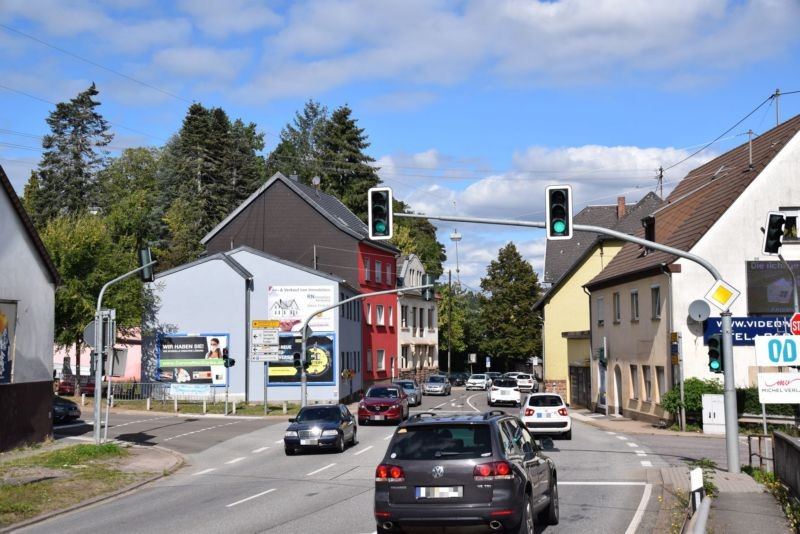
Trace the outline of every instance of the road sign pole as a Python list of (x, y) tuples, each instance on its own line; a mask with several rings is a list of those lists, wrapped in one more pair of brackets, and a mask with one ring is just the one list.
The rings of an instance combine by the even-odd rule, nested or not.
[(738, 423), (736, 397), (734, 377), (734, 367), (732, 355), (732, 315), (730, 311), (723, 311), (721, 315), (722, 344), (724, 373), (724, 404), (726, 435), (726, 445), (728, 472), (736, 474), (740, 473), (739, 449), (738, 440)]
[(268, 416), (268, 392), (269, 370), (269, 362), (265, 362), (264, 367), (264, 414)]

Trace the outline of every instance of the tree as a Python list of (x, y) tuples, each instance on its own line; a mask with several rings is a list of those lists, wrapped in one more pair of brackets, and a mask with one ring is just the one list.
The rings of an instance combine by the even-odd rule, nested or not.
[(464, 337), (465, 315), (464, 300), (464, 293), (458, 285), (451, 285), (443, 284), (438, 291), (439, 300), (437, 310), (440, 353), (445, 355), (450, 347), (452, 366), (453, 354), (458, 353), (463, 353), (466, 347)]
[[(416, 254), (420, 259), (425, 267), (426, 273), (431, 274), (436, 281), (443, 273), (443, 263), (446, 259), (445, 247), (438, 240), (436, 234), (436, 228), (428, 219), (404, 218), (394, 218), (394, 236), (391, 242), (400, 249), (403, 254)], [(393, 210), (400, 213), (410, 213), (410, 208), (404, 202), (394, 199)]]
[(482, 298), (480, 322), (484, 337), (480, 345), (483, 353), (508, 362), (512, 360), (525, 360), (540, 353), (541, 345), (541, 334), (539, 326), (539, 316), (533, 308), (541, 293), (537, 275), (530, 264), (522, 258), (514, 244), (510, 243), (499, 251), (498, 258), (490, 263), (487, 269), (487, 276), (481, 279), (481, 287), (486, 293)]
[(106, 121), (95, 109), (100, 103), (93, 99), (98, 93), (94, 83), (67, 103), (58, 103), (46, 120), (52, 132), (43, 138), (44, 153), (38, 168), (38, 191), (29, 190), (35, 200), (35, 211), (40, 230), (48, 221), (60, 215), (75, 215), (85, 213), (98, 202), (97, 173), (103, 166), (107, 153), (101, 149), (110, 143), (113, 138)]
[(328, 118), (327, 108), (316, 101), (308, 100), (305, 105), (302, 113), (296, 112), (293, 124), (287, 124), (282, 130), (280, 136), (280, 142), (267, 159), (266, 165), (268, 177), (280, 172), (286, 176), (297, 175), (299, 180), (308, 185), (314, 176), (322, 176), (323, 172), (320, 144), (325, 131)]

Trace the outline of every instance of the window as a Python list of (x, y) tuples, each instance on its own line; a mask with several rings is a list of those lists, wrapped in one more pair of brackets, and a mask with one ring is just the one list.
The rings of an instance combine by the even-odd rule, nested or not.
[(372, 307), (370, 303), (367, 303), (366, 308), (366, 323), (371, 325), (372, 323)]
[(428, 328), (431, 330), (435, 329), (434, 328), (434, 309), (429, 307), (428, 312)]
[(597, 326), (604, 326), (604, 297), (597, 297), (596, 302), (596, 308)]
[(366, 355), (367, 353), (367, 371), (371, 372), (373, 368), (372, 356), (372, 352), (371, 349), (368, 349)]
[(361, 372), (362, 366), (361, 355), (360, 351), (357, 351), (356, 354), (355, 358), (356, 368), (356, 372)]
[(631, 306), (631, 321), (639, 321), (639, 309), (638, 290), (631, 290), (630, 296)]
[(385, 326), (384, 307), (385, 306), (378, 304), (380, 305), (376, 305), (376, 324), (381, 326)]
[(637, 400), (639, 399), (639, 386), (638, 367), (635, 365), (630, 365), (631, 381), (631, 398)]
[(416, 329), (417, 325), (416, 321), (417, 315), (417, 309), (416, 307), (412, 307), (412, 329)]
[(391, 263), (386, 265), (386, 284), (390, 286), (392, 286), (392, 280), (393, 276), (392, 269), (392, 265)]
[(419, 324), (420, 330), (424, 329), (424, 323), (425, 325), (424, 319), (424, 315), (425, 311), (424, 308), (419, 308)]
[(644, 400), (648, 402), (652, 402), (652, 394), (651, 371), (651, 367), (648, 365), (643, 367), (643, 371), (644, 385), (645, 388), (644, 393), (645, 395)]
[(401, 305), (401, 327), (404, 328), (408, 328), (408, 306), (406, 305)]
[(394, 323), (393, 306), (389, 306), (388, 309), (388, 326), (394, 328)]
[(385, 350), (381, 349), (376, 350), (377, 360), (377, 370), (380, 371), (385, 369)]
[(656, 366), (656, 374), (657, 384), (659, 396), (659, 401), (662, 399), (666, 392), (665, 372), (665, 368), (662, 366)]
[(375, 282), (378, 283), (382, 283), (382, 262), (376, 260), (375, 263)]
[(661, 315), (661, 310), (660, 287), (658, 286), (651, 286), (651, 318), (655, 320), (656, 319), (660, 319)]
[(371, 269), (370, 260), (368, 257), (364, 257), (364, 277), (365, 281), (370, 281), (371, 279)]
[(409, 346), (404, 344), (401, 348), (401, 352), (400, 367), (403, 368), (407, 368), (409, 367), (408, 362), (408, 358)]
[(620, 322), (621, 318), (621, 311), (620, 296), (619, 292), (614, 292), (613, 295), (614, 318), (614, 322), (616, 323)]

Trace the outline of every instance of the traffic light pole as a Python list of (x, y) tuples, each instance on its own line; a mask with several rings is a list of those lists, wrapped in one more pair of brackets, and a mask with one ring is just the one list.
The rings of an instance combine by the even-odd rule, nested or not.
[[(726, 310), (721, 313), (722, 323), (723, 348), (726, 436), (726, 444), (728, 471), (732, 473), (740, 473), (741, 468), (739, 459), (738, 438), (738, 426), (732, 351), (732, 322), (730, 312)], [(709, 262), (700, 256), (678, 249), (599, 226), (573, 224), (574, 231), (582, 231), (605, 235), (684, 258), (699, 265), (708, 271), (717, 282), (723, 281), (719, 271)], [(542, 222), (450, 216), (414, 214), (395, 212), (393, 217), (427, 219), (458, 222), (512, 226), (546, 229), (547, 224)]]
[[(301, 365), (300, 369), (301, 375), (301, 407), (307, 406), (307, 375), (304, 363), (307, 358), (307, 348), (308, 326), (309, 322), (316, 316), (327, 311), (351, 302), (365, 299), (370, 297), (391, 294), (401, 293), (405, 291), (419, 290), (423, 290), (434, 287), (433, 283), (424, 285), (374, 292), (358, 295), (341, 301), (333, 305), (318, 310), (305, 318), (300, 329), (301, 335)], [(336, 354), (331, 356), (335, 358)]]

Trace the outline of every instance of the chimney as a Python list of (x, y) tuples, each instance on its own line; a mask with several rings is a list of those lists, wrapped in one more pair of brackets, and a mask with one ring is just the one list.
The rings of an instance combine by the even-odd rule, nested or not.
[(621, 196), (617, 198), (617, 217), (618, 219), (622, 219), (625, 215), (626, 211), (626, 206), (625, 197)]

